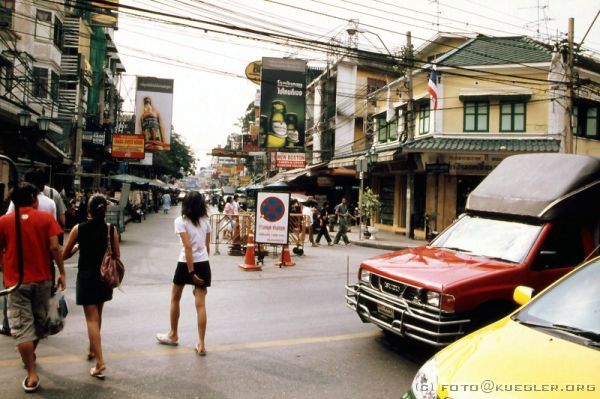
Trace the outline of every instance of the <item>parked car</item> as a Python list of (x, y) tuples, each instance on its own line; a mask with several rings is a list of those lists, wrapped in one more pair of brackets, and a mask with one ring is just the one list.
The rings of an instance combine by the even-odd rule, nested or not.
[(598, 251), (600, 225), (600, 158), (565, 154), (529, 154), (509, 157), (500, 163), (469, 196), (465, 213), (427, 246), (384, 254), (364, 261), (360, 264), (357, 283), (346, 287), (346, 303), (365, 322), (370, 322), (389, 332), (439, 347), (447, 345), (471, 331), (501, 318), (516, 308), (511, 297), (516, 286), (526, 285), (540, 291)]
[(508, 398), (513, 399), (600, 398), (600, 258), (596, 258), (576, 270), (547, 289), (528, 303), (534, 290), (528, 287), (521, 286), (515, 289), (514, 296), (518, 304), (527, 304), (511, 315), (470, 335), (463, 338), (442, 350), (423, 365), (414, 378), (410, 391), (404, 395), (402, 399), (421, 399), (430, 398), (449, 399)]

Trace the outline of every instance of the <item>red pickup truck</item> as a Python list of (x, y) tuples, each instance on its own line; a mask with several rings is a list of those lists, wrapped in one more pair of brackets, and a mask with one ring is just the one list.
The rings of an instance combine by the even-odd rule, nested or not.
[(476, 328), (498, 319), (514, 309), (512, 295), (516, 286), (525, 285), (540, 290), (571, 270), (575, 266), (598, 252), (600, 237), (600, 159), (586, 156), (559, 154), (529, 154), (508, 157), (472, 192), (467, 201), (466, 212), (427, 246), (387, 253), (364, 261), (360, 264), (357, 283), (346, 287), (346, 304), (365, 322), (371, 322), (389, 332), (439, 347), (444, 346)]

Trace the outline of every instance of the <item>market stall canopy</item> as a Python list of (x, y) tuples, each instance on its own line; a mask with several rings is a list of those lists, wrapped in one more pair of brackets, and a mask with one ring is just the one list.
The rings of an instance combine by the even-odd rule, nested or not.
[(303, 203), (307, 201), (309, 197), (305, 195), (297, 193), (292, 193), (291, 195), (291, 199), (294, 200), (296, 200)]
[(162, 189), (168, 189), (169, 187), (170, 186), (166, 183), (158, 179), (154, 179), (149, 182), (149, 185)]
[(289, 191), (291, 187), (286, 181), (281, 180), (276, 182), (275, 182), (265, 185), (264, 189), (266, 190), (285, 191)]
[(468, 212), (505, 214), (549, 220), (553, 220), (562, 217), (596, 217), (600, 212), (600, 159), (589, 156), (566, 154), (547, 154), (525, 154), (508, 157), (497, 166), (468, 197), (466, 208)]
[(146, 185), (150, 183), (152, 181), (149, 179), (137, 176), (125, 174), (117, 174), (119, 175), (115, 175), (109, 176), (109, 179), (118, 181), (123, 183), (127, 183), (141, 185)]
[(251, 191), (262, 190), (264, 187), (265, 186), (259, 183), (255, 183), (255, 184), (250, 185), (244, 188), (246, 192)]

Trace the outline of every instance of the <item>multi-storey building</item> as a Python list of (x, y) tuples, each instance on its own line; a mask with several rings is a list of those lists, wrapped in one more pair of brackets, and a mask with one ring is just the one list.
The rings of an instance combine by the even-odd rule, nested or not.
[[(440, 230), (449, 225), (464, 209), (468, 194), (502, 159), (513, 154), (533, 152), (563, 152), (570, 144), (565, 128), (569, 113), (565, 98), (568, 85), (563, 55), (549, 46), (525, 37), (465, 37), (441, 34), (414, 53), (417, 67), (412, 74), (413, 102), (409, 101), (405, 87), (406, 77), (402, 77), (373, 95), (378, 105), (375, 114), (375, 153), (394, 148), (393, 158), (379, 159), (373, 168), (370, 184), (380, 196), (382, 207), (374, 222), (382, 229), (424, 236), (427, 229)], [(575, 136), (572, 143), (576, 153), (600, 155), (598, 112), (600, 101), (597, 89), (600, 65), (597, 61), (580, 57), (575, 63), (575, 93), (573, 113)], [(436, 85), (438, 109), (434, 109), (428, 85)], [(410, 129), (409, 103), (414, 107), (414, 129)], [(435, 65), (436, 71), (435, 82), (429, 82)], [(394, 116), (390, 119), (387, 111), (391, 108)]]
[[(75, 186), (98, 185), (103, 160), (107, 158), (106, 148), (110, 141), (111, 127), (116, 124), (121, 101), (117, 91), (120, 76), (124, 69), (111, 36), (116, 26), (115, 6), (85, 1), (61, 2), (38, 0), (30, 1), (8, 0), (0, 3), (0, 123), (0, 152), (16, 160), (24, 168), (34, 164), (46, 168), (54, 186), (70, 190)], [(94, 178), (85, 182), (86, 177)]]

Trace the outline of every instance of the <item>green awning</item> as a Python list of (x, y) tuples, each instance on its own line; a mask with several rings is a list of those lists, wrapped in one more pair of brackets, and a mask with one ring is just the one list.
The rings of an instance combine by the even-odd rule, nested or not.
[(455, 138), (430, 137), (423, 139), (418, 139), (402, 144), (402, 152), (475, 152), (479, 153), (484, 152), (513, 153), (549, 153), (559, 152), (560, 146), (560, 140), (552, 138), (508, 138), (500, 139), (468, 138)]
[(110, 179), (118, 181), (124, 183), (136, 184), (141, 185), (149, 184), (150, 183), (150, 179), (145, 178), (132, 175), (124, 174), (121, 174), (117, 175), (109, 176)]

